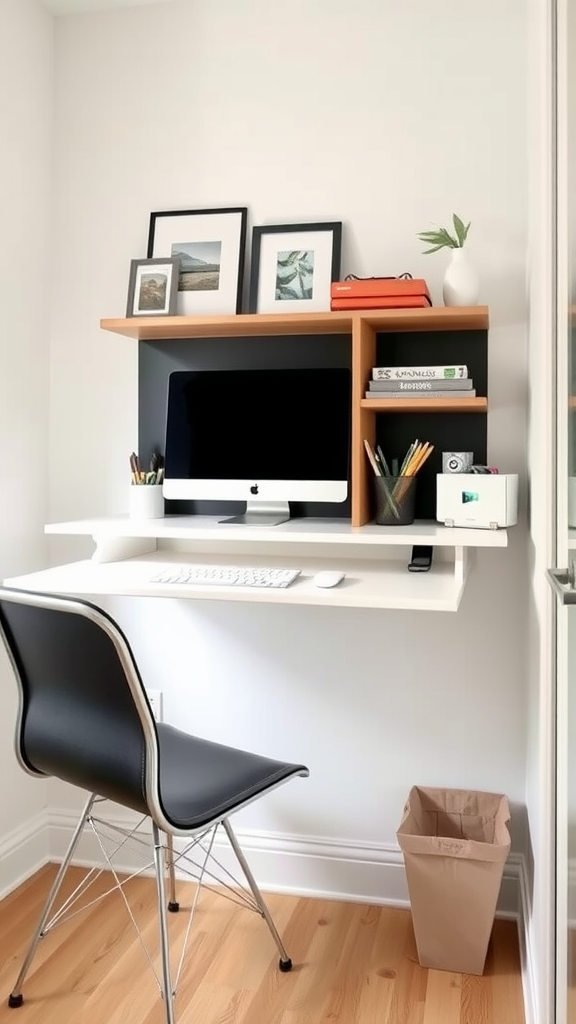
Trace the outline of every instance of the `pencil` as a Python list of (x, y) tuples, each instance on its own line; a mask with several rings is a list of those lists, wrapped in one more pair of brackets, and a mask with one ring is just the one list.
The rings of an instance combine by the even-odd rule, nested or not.
[(404, 474), (406, 467), (409, 463), (412, 456), (419, 443), (417, 438), (410, 446), (406, 454), (402, 463), (400, 471), (400, 475)]
[(409, 449), (410, 455), (405, 458), (403, 465), (403, 472), (394, 489), (393, 495), (396, 502), (401, 503), (410, 485), (408, 480), (416, 475), (434, 449), (430, 442), (415, 442), (415, 447), (413, 446)]
[(382, 476), (383, 474), (377, 462), (371, 447), (368, 441), (364, 438), (364, 446), (373, 470), (376, 476)]
[(434, 450), (434, 446), (427, 443), (426, 448), (422, 450), (419, 456), (416, 464), (413, 468), (411, 476), (415, 474), (420, 470), (424, 463)]

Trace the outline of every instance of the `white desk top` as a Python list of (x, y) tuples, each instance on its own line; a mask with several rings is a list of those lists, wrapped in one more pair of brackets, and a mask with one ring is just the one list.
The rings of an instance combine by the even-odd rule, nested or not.
[[(437, 562), (428, 573), (411, 574), (407, 570), (407, 559), (382, 561), (324, 558), (291, 558), (218, 557), (213, 554), (200, 557), (182, 552), (175, 553), (161, 550), (123, 561), (100, 564), (89, 560), (77, 562), (5, 580), (5, 585), (24, 589), (73, 594), (77, 596), (114, 595), (251, 602), (288, 605), (321, 605), (335, 607), (360, 607), (438, 611), (456, 611), (465, 582), (455, 579), (453, 562)], [(303, 571), (291, 586), (285, 589), (269, 589), (208, 586), (168, 585), (149, 582), (168, 561), (184, 565), (187, 561), (202, 562), (210, 564), (267, 565), (297, 567)], [(325, 568), (338, 568), (346, 572), (346, 577), (336, 588), (320, 589), (311, 582), (313, 574)]]

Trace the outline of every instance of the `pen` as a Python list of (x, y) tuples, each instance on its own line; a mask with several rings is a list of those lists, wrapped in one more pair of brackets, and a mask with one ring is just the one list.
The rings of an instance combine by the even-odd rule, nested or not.
[(376, 452), (385, 475), (390, 477), (390, 471), (387, 462), (380, 445), (376, 445)]

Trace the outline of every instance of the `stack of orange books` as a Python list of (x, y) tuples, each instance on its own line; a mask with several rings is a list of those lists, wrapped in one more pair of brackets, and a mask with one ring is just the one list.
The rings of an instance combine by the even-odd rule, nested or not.
[(377, 309), (426, 307), (433, 305), (425, 279), (385, 278), (368, 278), (331, 282), (331, 310)]

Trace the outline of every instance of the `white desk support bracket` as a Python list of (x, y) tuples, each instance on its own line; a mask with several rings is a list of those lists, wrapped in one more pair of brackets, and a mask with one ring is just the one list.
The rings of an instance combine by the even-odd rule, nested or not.
[(101, 564), (125, 560), (153, 552), (157, 550), (157, 538), (139, 537), (127, 537), (108, 534), (92, 534), (96, 547), (90, 561)]
[(457, 601), (459, 603), (469, 575), (474, 563), (476, 549), (466, 548), (457, 545), (454, 550), (454, 575), (455, 583), (459, 585)]

